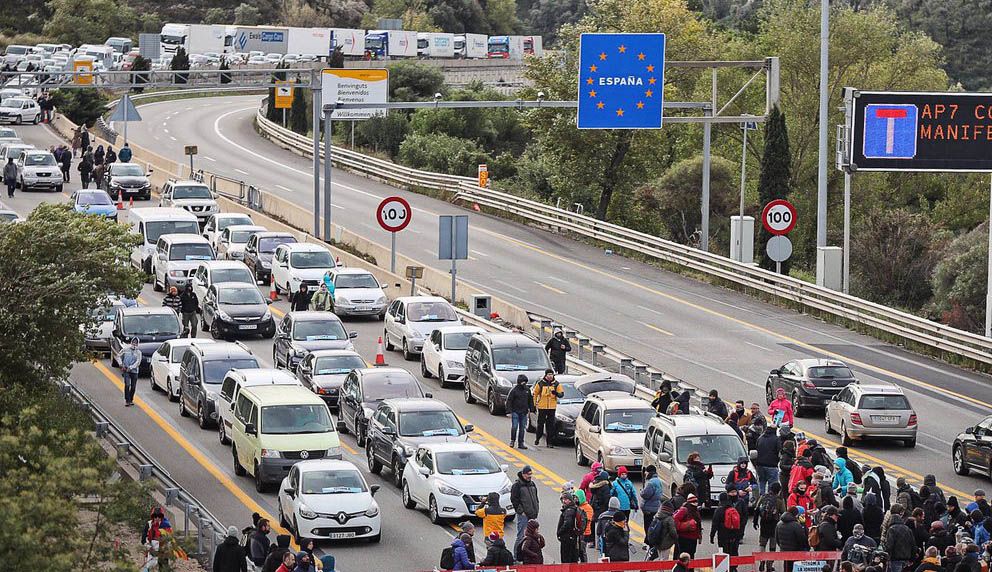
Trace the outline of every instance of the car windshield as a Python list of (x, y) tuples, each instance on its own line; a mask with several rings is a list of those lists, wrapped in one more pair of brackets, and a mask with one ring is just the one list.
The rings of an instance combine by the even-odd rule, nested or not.
[(407, 437), (454, 436), (461, 435), (463, 430), (454, 413), (449, 410), (436, 410), (434, 411), (416, 411), (400, 412), (399, 419), (399, 435)]
[(18, 217), (17, 217), (16, 213), (4, 212), (0, 212), (0, 221), (5, 222), (11, 222), (15, 221)]
[(412, 322), (439, 322), (458, 321), (457, 315), (453, 308), (446, 302), (437, 301), (439, 302), (415, 302), (407, 304), (406, 313), (408, 320)]
[(27, 149), (28, 148), (8, 148), (7, 151), (6, 156), (8, 159), (13, 158), (16, 162)]
[(178, 186), (174, 188), (173, 195), (173, 199), (211, 199), (212, 197), (211, 193), (208, 187), (204, 186), (195, 185), (193, 186)]
[(23, 55), (28, 53), (29, 48), (25, 46), (7, 46), (5, 54), (8, 55)]
[(613, 433), (641, 432), (645, 431), (648, 423), (655, 413), (654, 409), (633, 409), (629, 410), (617, 409), (610, 409), (605, 411), (603, 424), (606, 432)]
[(293, 339), (299, 341), (340, 340), (346, 340), (348, 337), (341, 322), (337, 320), (326, 319), (328, 320), (304, 320), (296, 322), (293, 329)]
[(327, 251), (314, 251), (310, 252), (295, 252), (291, 254), (290, 261), (292, 267), (301, 269), (318, 268), (327, 268), (334, 267), (334, 261), (332, 255)]
[(508, 371), (545, 370), (551, 366), (547, 353), (541, 347), (495, 347), (493, 351), (493, 360), (496, 371)]
[(291, 243), (295, 243), (297, 242), (295, 238), (291, 236), (279, 236), (275, 237), (267, 237), (259, 239), (259, 251), (263, 253), (270, 253), (274, 252), (275, 248), (281, 244)]
[(366, 492), (365, 482), (357, 471), (350, 470), (328, 471), (316, 470), (303, 473), (301, 494), (328, 494), (359, 493)]
[(199, 227), (197, 221), (161, 221), (157, 222), (147, 222), (145, 225), (145, 237), (147, 242), (153, 244), (157, 242), (159, 237), (164, 234), (199, 234)]
[(247, 243), (251, 236), (256, 233), (261, 231), (255, 230), (244, 230), (242, 231), (234, 231), (230, 233), (229, 240), (232, 243), (242, 244)]
[(218, 230), (222, 230), (230, 226), (241, 225), (252, 225), (253, 223), (251, 219), (246, 214), (241, 216), (232, 216), (219, 218), (217, 221), (217, 226)]
[(371, 373), (363, 377), (363, 402), (379, 401), (390, 398), (415, 397), (424, 397), (419, 385), (413, 377), (408, 374), (384, 373)]
[(113, 321), (122, 306), (112, 306), (108, 307), (103, 307), (95, 309), (91, 312), (91, 315), (94, 319), (107, 322), (108, 321)]
[(251, 286), (243, 288), (224, 288), (219, 291), (218, 296), (218, 302), (222, 304), (237, 305), (260, 305), (265, 303), (257, 289)]
[(446, 333), (443, 337), (444, 349), (449, 350), (466, 350), (469, 342), (475, 332), (468, 331), (470, 332), (460, 332)]
[(16, 137), (16, 133), (14, 129), (8, 128), (0, 127), (0, 137), (6, 138), (7, 137), (13, 138)]
[(255, 369), (259, 367), (257, 360), (252, 356), (208, 360), (204, 362), (204, 383), (218, 384), (222, 382), (225, 375), (232, 369)]
[(178, 335), (180, 326), (176, 313), (171, 313), (134, 315), (125, 316), (123, 319), (123, 330), (125, 335)]
[(212, 271), (211, 276), (213, 283), (230, 282), (240, 282), (254, 284), (255, 282), (248, 269), (242, 268), (227, 268), (225, 269), (216, 269)]
[(107, 193), (102, 191), (81, 191), (76, 194), (76, 200), (77, 204), (86, 206), (93, 205), (112, 205), (113, 203)]
[(367, 365), (361, 357), (350, 355), (342, 355), (338, 356), (331, 356), (316, 358), (314, 375), (322, 375), (345, 374), (355, 369), (363, 368)]
[(867, 410), (907, 410), (911, 409), (908, 400), (902, 395), (864, 395), (861, 399), (858, 409)]
[(181, 361), (186, 349), (190, 346), (186, 345), (176, 345), (172, 347), (170, 358), (171, 363), (178, 363)]
[(24, 166), (53, 166), (57, 165), (54, 155), (47, 153), (43, 154), (39, 153), (26, 154), (24, 158)]
[(440, 474), (451, 475), (462, 475), (491, 474), (503, 471), (490, 453), (486, 451), (452, 451), (437, 453), (437, 469)]
[(292, 434), (325, 433), (335, 432), (334, 426), (326, 406), (322, 404), (303, 404), (299, 405), (283, 405), (263, 407), (261, 411), (261, 432), (265, 434)]
[(211, 260), (214, 258), (212, 248), (206, 244), (174, 244), (170, 250), (169, 260), (178, 261)]
[(379, 285), (374, 277), (370, 274), (340, 274), (336, 276), (334, 283), (336, 289), (361, 288), (379, 288)]
[(701, 455), (702, 464), (715, 464), (732, 465), (736, 463), (738, 458), (747, 455), (740, 438), (735, 435), (700, 435), (698, 436), (676, 437), (676, 446), (677, 458), (680, 463), (685, 464), (690, 453), (697, 452)]
[(140, 166), (132, 164), (123, 164), (119, 165), (113, 165), (111, 168), (111, 176), (144, 176), (144, 172)]
[(581, 403), (585, 401), (586, 396), (576, 389), (574, 383), (560, 383), (564, 396), (558, 399), (558, 403), (562, 403), (566, 404), (573, 403)]
[(853, 378), (854, 376), (849, 368), (842, 366), (819, 366), (817, 367), (813, 367), (808, 370), (808, 376), (812, 378)]

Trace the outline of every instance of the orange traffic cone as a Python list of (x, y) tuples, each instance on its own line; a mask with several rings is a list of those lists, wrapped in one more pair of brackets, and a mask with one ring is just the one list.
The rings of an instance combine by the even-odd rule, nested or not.
[(337, 266), (341, 266), (340, 256), (336, 256), (335, 259), (335, 265)]
[(384, 350), (383, 343), (381, 335), (378, 339), (376, 359), (375, 360), (375, 366), (384, 366), (388, 365), (385, 361), (384, 354)]
[(274, 275), (270, 274), (270, 292), (269, 296), (271, 300), (276, 301), (278, 300), (278, 295), (275, 284), (275, 280)]
[(117, 207), (116, 205), (117, 210), (123, 210), (124, 207), (122, 201), (122, 197), (119, 193), (118, 198)]
[(133, 207), (133, 200), (134, 202), (133, 195), (130, 199), (129, 197), (128, 209), (134, 208)]
[(473, 205), (472, 209), (477, 212), (480, 212), (481, 210), (478, 204), (473, 204)]

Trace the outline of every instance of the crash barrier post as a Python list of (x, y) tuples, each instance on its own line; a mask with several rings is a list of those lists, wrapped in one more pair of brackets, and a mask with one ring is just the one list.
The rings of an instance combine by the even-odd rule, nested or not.
[[(481, 567), (476, 569), (499, 571), (532, 572), (654, 572), (671, 570), (678, 562), (674, 560), (657, 560), (655, 561), (572, 563), (536, 565), (514, 565), (506, 567)], [(757, 564), (761, 562), (785, 561), (793, 563), (793, 572), (812, 572), (813, 562), (821, 566), (815, 570), (820, 571), (824, 562), (838, 562), (842, 553), (838, 551), (818, 551), (816, 552), (758, 552), (750, 555), (732, 556), (730, 560), (730, 567), (749, 567), (753, 570), (757, 570)], [(690, 561), (688, 569), (699, 571), (712, 568), (713, 558), (701, 558)], [(794, 565), (799, 562), (809, 563), (808, 567), (804, 568)], [(440, 570), (436, 568), (427, 572), (435, 572)]]

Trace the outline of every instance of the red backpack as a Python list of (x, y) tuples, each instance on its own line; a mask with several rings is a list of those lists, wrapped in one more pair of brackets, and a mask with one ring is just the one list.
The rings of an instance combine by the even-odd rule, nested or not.
[(734, 507), (726, 507), (724, 514), (724, 527), (729, 530), (741, 530), (741, 519), (740, 514)]

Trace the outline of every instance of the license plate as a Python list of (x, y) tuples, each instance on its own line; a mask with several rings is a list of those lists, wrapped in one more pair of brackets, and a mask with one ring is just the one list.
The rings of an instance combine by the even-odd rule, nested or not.
[(308, 291), (315, 292), (317, 291), (319, 287), (317, 286), (310, 285), (309, 287), (308, 285)]
[(874, 422), (883, 423), (899, 423), (899, 416), (874, 416), (870, 416)]
[(354, 532), (334, 532), (329, 535), (329, 539), (343, 539), (354, 538), (357, 534)]
[(250, 330), (257, 329), (257, 325), (249, 324), (251, 325), (239, 325), (239, 329), (244, 330)]
[(370, 306), (359, 306), (358, 309), (358, 311), (372, 311), (374, 307)]
[(635, 464), (636, 466), (640, 466), (642, 463), (642, 459), (635, 459)]
[(468, 504), (467, 507), (469, 511), (470, 512), (474, 512), (476, 509), (476, 505), (472, 504)]

